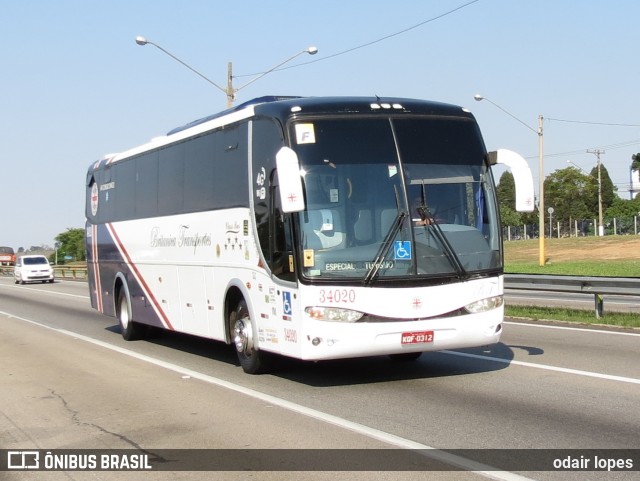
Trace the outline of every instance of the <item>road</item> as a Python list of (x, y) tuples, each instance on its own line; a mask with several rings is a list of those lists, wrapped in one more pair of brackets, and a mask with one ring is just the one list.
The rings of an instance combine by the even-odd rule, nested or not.
[[(0, 279), (0, 358), (3, 367), (0, 384), (0, 449), (122, 449), (206, 448), (210, 449), (315, 448), (387, 449), (391, 448), (488, 449), (640, 449), (640, 334), (634, 331), (589, 329), (507, 322), (501, 343), (489, 348), (425, 354), (415, 363), (394, 363), (383, 357), (313, 363), (281, 359), (272, 375), (252, 376), (243, 374), (230, 347), (203, 339), (169, 333), (147, 341), (127, 343), (121, 338), (115, 320), (98, 314), (89, 307), (85, 283), (63, 282), (44, 285), (15, 285), (8, 279)], [(472, 473), (438, 471), (393, 473), (392, 479), (599, 479), (635, 479), (638, 472), (518, 472), (495, 471)], [(192, 472), (163, 473), (71, 472), (38, 472), (38, 479), (201, 479)], [(388, 473), (263, 472), (258, 479), (389, 479)], [(207, 473), (207, 479), (255, 479), (250, 472)], [(469, 457), (454, 457), (452, 462), (475, 467)], [(32, 479), (13, 471), (9, 479)], [(475, 451), (476, 461), (487, 462), (481, 451)]]

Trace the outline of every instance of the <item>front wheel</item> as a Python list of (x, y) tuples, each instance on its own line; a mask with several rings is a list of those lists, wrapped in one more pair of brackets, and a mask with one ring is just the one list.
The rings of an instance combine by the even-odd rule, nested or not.
[(232, 341), (235, 346), (239, 362), (245, 373), (252, 374), (258, 374), (266, 371), (266, 365), (264, 353), (255, 348), (252, 323), (246, 301), (241, 300), (235, 310), (230, 313), (229, 320), (229, 324)]

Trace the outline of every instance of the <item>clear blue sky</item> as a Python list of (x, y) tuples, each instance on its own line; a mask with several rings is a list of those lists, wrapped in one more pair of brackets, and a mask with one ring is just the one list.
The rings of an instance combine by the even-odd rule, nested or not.
[[(237, 75), (264, 71), (312, 44), (320, 49), (316, 57), (302, 56), (292, 63), (319, 61), (267, 75), (239, 93), (239, 102), (263, 95), (369, 95), (414, 97), (447, 102), (469, 107), (478, 118), (488, 149), (510, 148), (529, 159), (536, 183), (538, 178), (537, 135), (487, 102), (475, 102), (472, 95), (481, 93), (535, 129), (539, 113), (547, 119), (576, 120), (590, 124), (545, 120), (545, 174), (567, 167), (569, 159), (590, 172), (597, 160), (587, 149), (604, 149), (602, 159), (622, 197), (628, 199), (630, 156), (640, 151), (640, 128), (594, 124), (640, 124), (640, 67), (637, 32), (640, 4), (637, 0), (481, 0), (407, 32), (343, 55), (325, 58), (403, 30), (464, 5), (470, 0), (324, 1), (320, 2), (237, 0), (230, 2), (207, 0), (118, 0), (105, 2), (32, 0), (3, 2), (0, 35), (0, 131), (1, 201), (0, 244), (16, 248), (47, 244), (67, 228), (84, 227), (84, 184), (87, 165), (105, 155), (135, 146), (187, 122), (224, 109), (225, 95), (151, 45), (140, 47), (133, 41), (139, 34), (155, 42), (223, 86), (229, 60)], [(236, 87), (251, 78), (236, 78)]]

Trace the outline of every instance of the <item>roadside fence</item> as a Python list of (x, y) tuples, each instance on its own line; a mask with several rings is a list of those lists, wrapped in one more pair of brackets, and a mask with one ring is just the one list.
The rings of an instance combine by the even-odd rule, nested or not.
[[(551, 230), (549, 224), (549, 216), (545, 220), (545, 230), (544, 237), (562, 238), (571, 237), (575, 237), (598, 236), (598, 219), (581, 219), (557, 220), (551, 218)], [(640, 234), (640, 216), (631, 216), (633, 217), (603, 218), (604, 235), (636, 235)], [(507, 241), (511, 241), (531, 239), (539, 237), (539, 224), (526, 224), (528, 225), (510, 226), (503, 226), (503, 238)]]

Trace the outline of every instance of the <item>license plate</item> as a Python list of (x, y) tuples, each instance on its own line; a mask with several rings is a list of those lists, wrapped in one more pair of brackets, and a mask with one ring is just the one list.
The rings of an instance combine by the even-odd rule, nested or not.
[(434, 331), (419, 331), (417, 332), (408, 332), (402, 333), (401, 338), (401, 344), (409, 344), (428, 343), (433, 342), (434, 338)]

